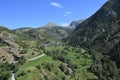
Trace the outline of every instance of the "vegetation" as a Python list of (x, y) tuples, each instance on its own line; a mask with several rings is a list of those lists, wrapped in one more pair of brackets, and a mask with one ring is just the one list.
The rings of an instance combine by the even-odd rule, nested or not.
[[(15, 76), (16, 80), (120, 80), (120, 0), (109, 0), (101, 9), (92, 16), (77, 26), (73, 33), (71, 33), (72, 29), (63, 27), (55, 26), (51, 26), (33, 29), (34, 28), (25, 28), (14, 30), (10, 30), (4, 27), (0, 26), (0, 48), (1, 52), (0, 59), (1, 63), (0, 64), (0, 80), (9, 80), (11, 77), (11, 71), (15, 72)], [(7, 57), (10, 62), (11, 63), (7, 63), (5, 60)], [(62, 38), (64, 42), (64, 44), (67, 43), (67, 45), (63, 45), (61, 41)], [(14, 63), (11, 62), (15, 57), (17, 61), (17, 62), (13, 61)], [(42, 55), (44, 54), (46, 54), (45, 55), (39, 58), (35, 58)], [(69, 34), (71, 34), (67, 37), (65, 37)], [(2, 60), (4, 60), (4, 62), (2, 64)], [(33, 58), (35, 59), (31, 60), (29, 60)], [(5, 33), (5, 35), (2, 34)], [(16, 53), (18, 52), (19, 54)]]
[[(21, 66), (17, 72), (16, 73), (16, 79), (19, 80), (33, 80), (33, 79), (37, 80), (41, 79), (41, 80), (43, 79), (48, 80), (46, 79), (51, 80), (57, 80), (55, 79), (62, 80), (76, 80), (80, 79), (84, 80), (91, 79), (97, 79), (97, 78), (94, 74), (89, 71), (91, 64), (92, 66), (93, 60), (92, 62), (92, 57), (89, 53), (89, 52), (83, 49), (79, 48), (72, 47), (66, 46), (62, 47), (64, 46), (55, 47), (57, 46), (54, 46), (50, 47), (46, 47), (45, 50), (45, 54), (48, 54), (46, 55), (45, 56), (40, 58), (33, 61), (27, 62)], [(48, 75), (50, 76), (47, 76)]]
[(118, 21), (120, 18), (120, 9), (119, 11), (120, 5), (120, 0), (110, 0), (105, 4), (104, 4), (102, 8), (101, 8), (93, 15), (78, 26), (73, 33), (63, 40), (68, 43), (67, 44), (77, 47), (83, 47), (88, 49), (93, 56), (94, 63), (91, 67), (91, 71), (95, 73), (99, 78), (99, 80), (120, 80), (120, 72), (119, 74), (120, 66), (120, 27), (120, 21)]
[(27, 50), (21, 50), (19, 54), (26, 54), (27, 52)]
[(91, 71), (96, 74), (99, 78), (101, 80), (107, 80), (105, 79), (110, 80), (119, 80), (119, 69), (118, 69), (116, 64), (115, 61), (111, 60), (110, 56), (106, 55), (101, 55), (100, 53), (94, 52), (92, 51), (94, 58), (93, 56), (94, 63), (91, 67)]
[(12, 67), (10, 63), (9, 65), (6, 61), (6, 63), (0, 63), (0, 80), (8, 80), (11, 76), (11, 71)]

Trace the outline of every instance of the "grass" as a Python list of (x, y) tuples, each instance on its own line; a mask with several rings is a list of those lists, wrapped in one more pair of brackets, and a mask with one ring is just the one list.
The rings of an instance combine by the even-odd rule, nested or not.
[[(54, 76), (57, 72), (58, 75), (56, 76), (60, 78), (64, 75), (63, 74), (58, 67), (59, 66), (59, 62), (57, 61), (53, 61), (51, 57), (48, 57), (46, 54), (45, 56), (33, 61), (25, 63), (25, 64), (21, 66), (19, 70), (18, 70), (16, 74), (17, 80), (38, 80), (42, 79), (42, 78), (45, 73), (48, 74), (49, 71), (47, 69), (46, 72), (42, 72), (45, 70), (44, 66), (45, 68), (44, 64), (48, 64), (47, 63), (55, 65), (51, 68), (51, 72), (53, 72)], [(36, 68), (37, 65), (41, 65), (43, 68), (40, 70)], [(23, 74), (23, 70), (26, 74), (23, 76), (18, 77), (18, 74), (19, 76), (22, 72)], [(30, 74), (28, 71), (30, 68)]]
[(37, 49), (32, 48), (27, 50), (26, 58), (28, 59), (39, 56), (40, 55), (43, 53), (42, 50), (39, 50)]
[(51, 62), (52, 61), (51, 57), (49, 57), (46, 55), (42, 57), (33, 61), (28, 62), (21, 66), (22, 67), (18, 70), (22, 71), (20, 70), (25, 70), (27, 68), (32, 65), (33, 66), (38, 66), (36, 65), (41, 64), (47, 62)]
[(16, 79), (19, 80), (39, 80), (40, 77), (39, 72), (38, 70), (34, 70), (34, 71), (31, 72), (33, 73), (29, 73), (24, 76), (22, 76)]
[[(49, 56), (45, 55), (45, 56), (38, 59), (30, 62), (26, 62), (25, 64), (20, 67), (16, 74), (17, 80), (45, 80), (43, 79), (48, 78), (48, 80), (63, 80), (64, 77), (68, 75), (65, 75), (63, 71), (59, 68), (61, 62), (62, 64), (63, 62), (59, 60), (54, 60), (52, 56)], [(89, 71), (88, 70), (93, 62), (92, 57), (86, 50), (82, 49), (77, 49), (80, 50), (79, 54), (76, 50), (76, 48), (72, 47), (67, 48), (69, 49), (65, 49), (65, 47), (61, 46), (57, 47), (51, 46), (53, 47), (48, 47), (47, 46), (46, 51), (52, 52), (54, 49), (54, 51), (57, 50), (57, 52), (53, 54), (59, 54), (59, 52), (61, 52), (65, 50), (68, 51), (66, 55), (65, 56), (62, 52), (60, 55), (64, 55), (64, 56), (66, 60), (70, 60), (71, 61), (70, 65), (71, 64), (77, 65), (77, 68), (74, 69), (72, 73), (68, 76), (70, 77), (69, 80), (76, 80), (80, 78), (80, 80), (94, 79), (98, 79), (97, 78), (94, 74)], [(17, 77), (21, 74), (21, 73), (25, 73), (23, 74), (25, 75)], [(40, 69), (36, 67), (36, 66), (40, 65)], [(69, 64), (68, 63), (64, 63), (68, 65), (67, 67), (69, 67)], [(67, 80), (66, 78), (65, 80)]]
[[(81, 80), (93, 79), (97, 79), (97, 77), (92, 73), (88, 71), (88, 70), (93, 62), (92, 57), (86, 50), (82, 49), (80, 49), (81, 53), (76, 53), (76, 51), (71, 49), (73, 49), (73, 47), (70, 47), (68, 52), (66, 56), (66, 59), (68, 59), (72, 62), (70, 63), (79, 66), (77, 67), (79, 68), (75, 69), (75, 73), (76, 73), (73, 79), (72, 77), (71, 79), (72, 80), (72, 79), (75, 80), (75, 77), (80, 77)], [(59, 46), (61, 47), (48, 47), (47, 50), (49, 51), (56, 50), (60, 51), (61, 50), (65, 50), (63, 46)]]
[[(51, 57), (48, 57), (46, 54), (45, 56), (33, 61), (25, 63), (25, 64), (21, 66), (19, 70), (17, 71), (16, 76), (17, 76), (22, 73), (22, 71), (28, 72), (27, 71), (32, 65), (34, 67), (38, 65), (39, 64), (50, 62), (52, 61)], [(40, 72), (36, 69), (32, 71), (34, 72), (32, 74), (28, 74), (24, 76), (16, 78), (19, 80), (28, 80), (26, 79), (30, 77), (27, 76), (30, 76), (34, 78), (36, 73), (37, 74)], [(32, 80), (36, 80), (38, 79), (34, 79)], [(38, 77), (37, 76), (37, 78), (38, 78)]]

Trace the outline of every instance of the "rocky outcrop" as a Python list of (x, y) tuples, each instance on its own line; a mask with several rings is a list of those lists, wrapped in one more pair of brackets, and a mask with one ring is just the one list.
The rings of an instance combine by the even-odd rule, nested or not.
[(77, 21), (72, 21), (69, 26), (71, 28), (75, 28), (85, 20), (79, 20)]
[(16, 42), (15, 44), (15, 39), (18, 39), (16, 38), (18, 37), (13, 34), (8, 33), (4, 31), (3, 30), (0, 34), (0, 43), (4, 45), (1, 45), (0, 50), (0, 55), (2, 62), (3, 60), (3, 55), (4, 57), (4, 61), (9, 61), (10, 63), (14, 62), (16, 58), (20, 57), (19, 52), (19, 46)]

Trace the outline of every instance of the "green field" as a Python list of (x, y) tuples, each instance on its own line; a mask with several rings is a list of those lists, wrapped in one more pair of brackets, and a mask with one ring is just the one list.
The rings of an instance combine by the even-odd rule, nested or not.
[(27, 62), (21, 66), (15, 74), (17, 80), (84, 80), (93, 79), (97, 79), (97, 78), (94, 74), (89, 71), (88, 70), (93, 62), (92, 59), (92, 57), (86, 50), (72, 47), (64, 46), (65, 47), (61, 46), (57, 47), (55, 46), (51, 46), (53, 47), (48, 47), (45, 49), (45, 53), (43, 54), (47, 54), (46, 55), (40, 58), (33, 61)]

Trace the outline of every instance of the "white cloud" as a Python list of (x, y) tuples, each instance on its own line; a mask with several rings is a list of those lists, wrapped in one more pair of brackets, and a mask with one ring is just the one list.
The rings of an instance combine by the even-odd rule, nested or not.
[(55, 7), (59, 8), (63, 8), (64, 7), (60, 4), (56, 2), (51, 2), (50, 4)]
[(65, 27), (70, 25), (68, 24), (70, 23), (61, 23), (61, 26)]
[(64, 16), (68, 16), (72, 14), (72, 12), (66, 12), (65, 11)]
[(70, 12), (64, 12), (67, 14), (73, 14)]
[(69, 16), (66, 14), (64, 14), (64, 16)]

